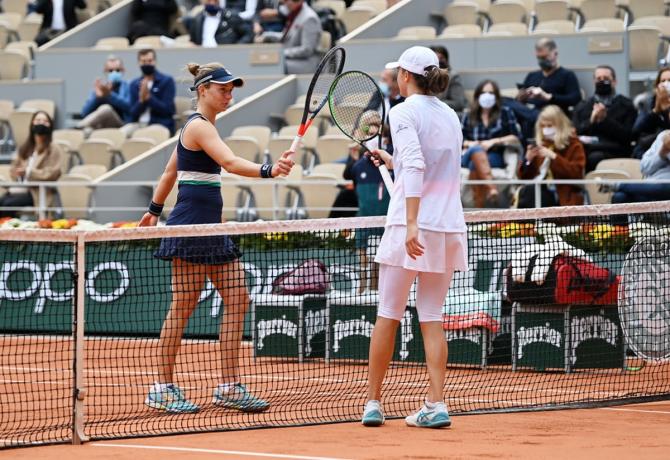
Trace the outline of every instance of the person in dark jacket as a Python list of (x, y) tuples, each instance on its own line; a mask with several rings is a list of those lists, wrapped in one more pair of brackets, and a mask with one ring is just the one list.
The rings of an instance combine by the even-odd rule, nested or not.
[(590, 98), (583, 101), (576, 107), (573, 116), (573, 122), (587, 153), (586, 172), (592, 171), (601, 160), (611, 158), (629, 157), (631, 153), (632, 132), (637, 113), (631, 100), (624, 96), (616, 93), (616, 74), (612, 66), (602, 65), (597, 67), (594, 73), (595, 94)]
[(633, 136), (636, 141), (636, 145), (633, 152), (634, 157), (640, 159), (651, 146), (659, 133), (670, 128), (670, 67), (663, 67), (658, 71), (654, 87), (654, 95), (651, 102), (652, 110), (641, 114), (636, 121), (633, 130)]
[(161, 124), (174, 133), (175, 127), (173, 117), (175, 113), (175, 106), (174, 101), (176, 89), (175, 81), (171, 76), (160, 73), (156, 69), (156, 52), (152, 49), (143, 49), (138, 52), (138, 60), (143, 76), (135, 79), (130, 83), (130, 110), (132, 121), (141, 126), (152, 124)]
[(219, 4), (218, 0), (203, 0), (204, 8), (202, 12), (185, 22), (189, 32), (191, 43), (205, 47), (215, 47), (219, 45), (249, 43), (253, 42), (253, 30), (251, 22), (243, 20), (236, 11), (226, 8), (221, 8)]
[(87, 6), (85, 0), (63, 0), (54, 4), (53, 0), (37, 0), (28, 6), (28, 10), (43, 15), (40, 31), (35, 39), (38, 46), (42, 45), (61, 33), (71, 29), (78, 25), (79, 21), (76, 13), (76, 9), (85, 9)]
[(172, 37), (170, 29), (170, 23), (172, 19), (178, 12), (178, 7), (175, 0), (133, 0), (131, 8), (131, 24), (128, 35), (131, 45), (138, 37), (155, 35)]

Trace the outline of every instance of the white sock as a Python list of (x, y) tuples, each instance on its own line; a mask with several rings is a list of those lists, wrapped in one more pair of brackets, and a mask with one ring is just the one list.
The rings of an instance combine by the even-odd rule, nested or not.
[(218, 389), (225, 394), (229, 393), (229, 392), (235, 388), (235, 386), (239, 384), (239, 382), (233, 382), (231, 383), (222, 383), (218, 384)]
[(171, 384), (167, 383), (164, 383), (154, 382), (153, 389), (153, 391), (161, 393), (167, 391), (168, 384), (169, 385)]
[(381, 408), (381, 404), (379, 400), (368, 400), (365, 407), (367, 409), (372, 405), (376, 406), (379, 408)]
[(430, 411), (434, 410), (436, 408), (437, 404), (442, 403), (442, 401), (436, 402), (432, 402), (427, 399), (426, 398), (424, 403), (426, 408)]

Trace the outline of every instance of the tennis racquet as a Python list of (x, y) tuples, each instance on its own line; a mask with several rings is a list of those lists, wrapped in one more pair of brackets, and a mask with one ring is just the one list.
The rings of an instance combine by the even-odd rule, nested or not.
[[(384, 97), (375, 80), (369, 74), (359, 71), (348, 71), (338, 76), (331, 85), (328, 96), (329, 106), (333, 120), (340, 130), (347, 136), (359, 144), (365, 152), (370, 152), (369, 142), (377, 138), (377, 148), (381, 148), (382, 130), (385, 118), (385, 110)], [(387, 168), (382, 162), (379, 168), (383, 180), (388, 192), (392, 194), (393, 182)]]
[(289, 150), (294, 153), (299, 145), (304, 135), (311, 125), (316, 116), (326, 103), (328, 99), (329, 90), (333, 82), (342, 72), (346, 56), (344, 48), (337, 46), (329, 51), (322, 59), (311, 81), (306, 95), (305, 106), (301, 122), (299, 126), (298, 133), (293, 142)]

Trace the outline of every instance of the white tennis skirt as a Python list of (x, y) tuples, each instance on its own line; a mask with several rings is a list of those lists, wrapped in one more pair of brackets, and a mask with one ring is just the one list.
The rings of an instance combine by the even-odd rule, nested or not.
[(456, 271), (468, 271), (468, 249), (466, 233), (448, 233), (419, 229), (419, 241), (424, 247), (424, 254), (416, 259), (410, 258), (406, 251), (406, 225), (393, 225), (386, 227), (376, 254), (375, 262), (389, 265), (402, 267), (409, 270), (424, 272), (444, 273)]

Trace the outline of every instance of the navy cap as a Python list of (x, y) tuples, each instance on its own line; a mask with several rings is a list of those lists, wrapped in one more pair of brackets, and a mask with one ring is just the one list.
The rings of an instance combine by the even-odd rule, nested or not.
[(206, 74), (194, 82), (194, 86), (190, 87), (191, 91), (195, 91), (197, 87), (201, 85), (206, 83), (223, 84), (231, 83), (232, 82), (235, 87), (241, 87), (245, 84), (243, 78), (235, 77), (226, 70), (226, 69), (222, 67)]

